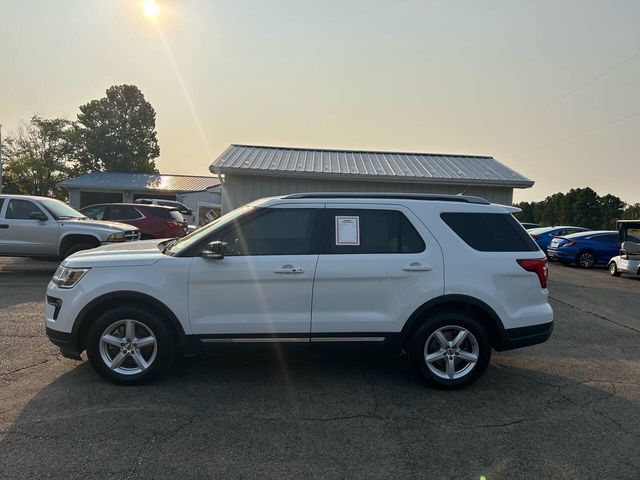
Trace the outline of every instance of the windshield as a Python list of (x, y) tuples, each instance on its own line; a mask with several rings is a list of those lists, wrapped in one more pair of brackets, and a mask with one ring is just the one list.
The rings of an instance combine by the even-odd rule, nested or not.
[(83, 214), (62, 202), (58, 200), (52, 199), (43, 199), (38, 202), (47, 209), (56, 219), (75, 218), (87, 218)]
[(207, 225), (176, 241), (168, 250), (173, 255), (178, 254), (196, 244), (211, 233), (216, 230), (223, 227), (229, 223), (234, 221), (242, 215), (253, 209), (253, 207), (243, 206), (232, 211), (216, 219)]

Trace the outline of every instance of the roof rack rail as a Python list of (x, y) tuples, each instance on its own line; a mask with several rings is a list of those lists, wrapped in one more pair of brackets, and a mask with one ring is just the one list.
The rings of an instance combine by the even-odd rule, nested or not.
[(349, 193), (299, 193), (286, 195), (281, 198), (287, 199), (336, 199), (340, 198), (361, 199), (371, 198), (378, 199), (400, 199), (430, 201), (439, 201), (458, 202), (489, 205), (491, 203), (483, 198), (474, 196), (437, 194), (394, 193)]

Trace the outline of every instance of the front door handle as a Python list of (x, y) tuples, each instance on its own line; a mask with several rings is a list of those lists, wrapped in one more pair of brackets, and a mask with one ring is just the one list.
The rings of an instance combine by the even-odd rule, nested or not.
[(274, 273), (281, 274), (299, 274), (304, 272), (304, 269), (300, 267), (295, 267), (292, 265), (285, 265), (280, 268), (274, 270)]
[(418, 262), (412, 262), (412, 263), (403, 267), (404, 272), (405, 271), (431, 271), (432, 267), (428, 265), (423, 265)]
[(0, 224), (0, 229), (8, 229), (9, 227), (9, 225), (7, 224)]

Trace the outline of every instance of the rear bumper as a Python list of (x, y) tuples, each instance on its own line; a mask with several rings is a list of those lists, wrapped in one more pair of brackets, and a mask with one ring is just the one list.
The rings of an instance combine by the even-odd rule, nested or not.
[(558, 260), (562, 260), (560, 259), (567, 260), (575, 258), (570, 254), (568, 252), (564, 252), (560, 250), (557, 250), (549, 248), (546, 251), (547, 256), (551, 259)]
[(59, 347), (61, 352), (64, 357), (75, 359), (80, 359), (80, 352), (77, 351), (72, 333), (62, 332), (46, 327), (46, 335), (53, 344)]
[(553, 321), (547, 323), (516, 328), (509, 329), (505, 329), (503, 333), (503, 339), (500, 346), (497, 350), (501, 351), (519, 348), (533, 345), (545, 342), (549, 339), (552, 333), (554, 325)]

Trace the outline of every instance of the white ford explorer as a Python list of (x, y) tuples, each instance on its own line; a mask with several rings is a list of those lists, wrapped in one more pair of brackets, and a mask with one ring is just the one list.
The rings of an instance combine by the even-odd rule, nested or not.
[(489, 203), (476, 197), (405, 194), (333, 194), (311, 193), (261, 199), (229, 213), (180, 240), (146, 241), (107, 246), (72, 255), (63, 262), (47, 288), (45, 318), (47, 335), (66, 355), (77, 358), (84, 349), (93, 368), (108, 379), (123, 384), (141, 384), (168, 368), (176, 351), (199, 351), (223, 342), (384, 342), (406, 354), (414, 370), (430, 384), (446, 388), (462, 387), (476, 380), (486, 368), (492, 351), (522, 347), (546, 341), (553, 330), (553, 312), (548, 302), (546, 257), (512, 214), (518, 209)]

